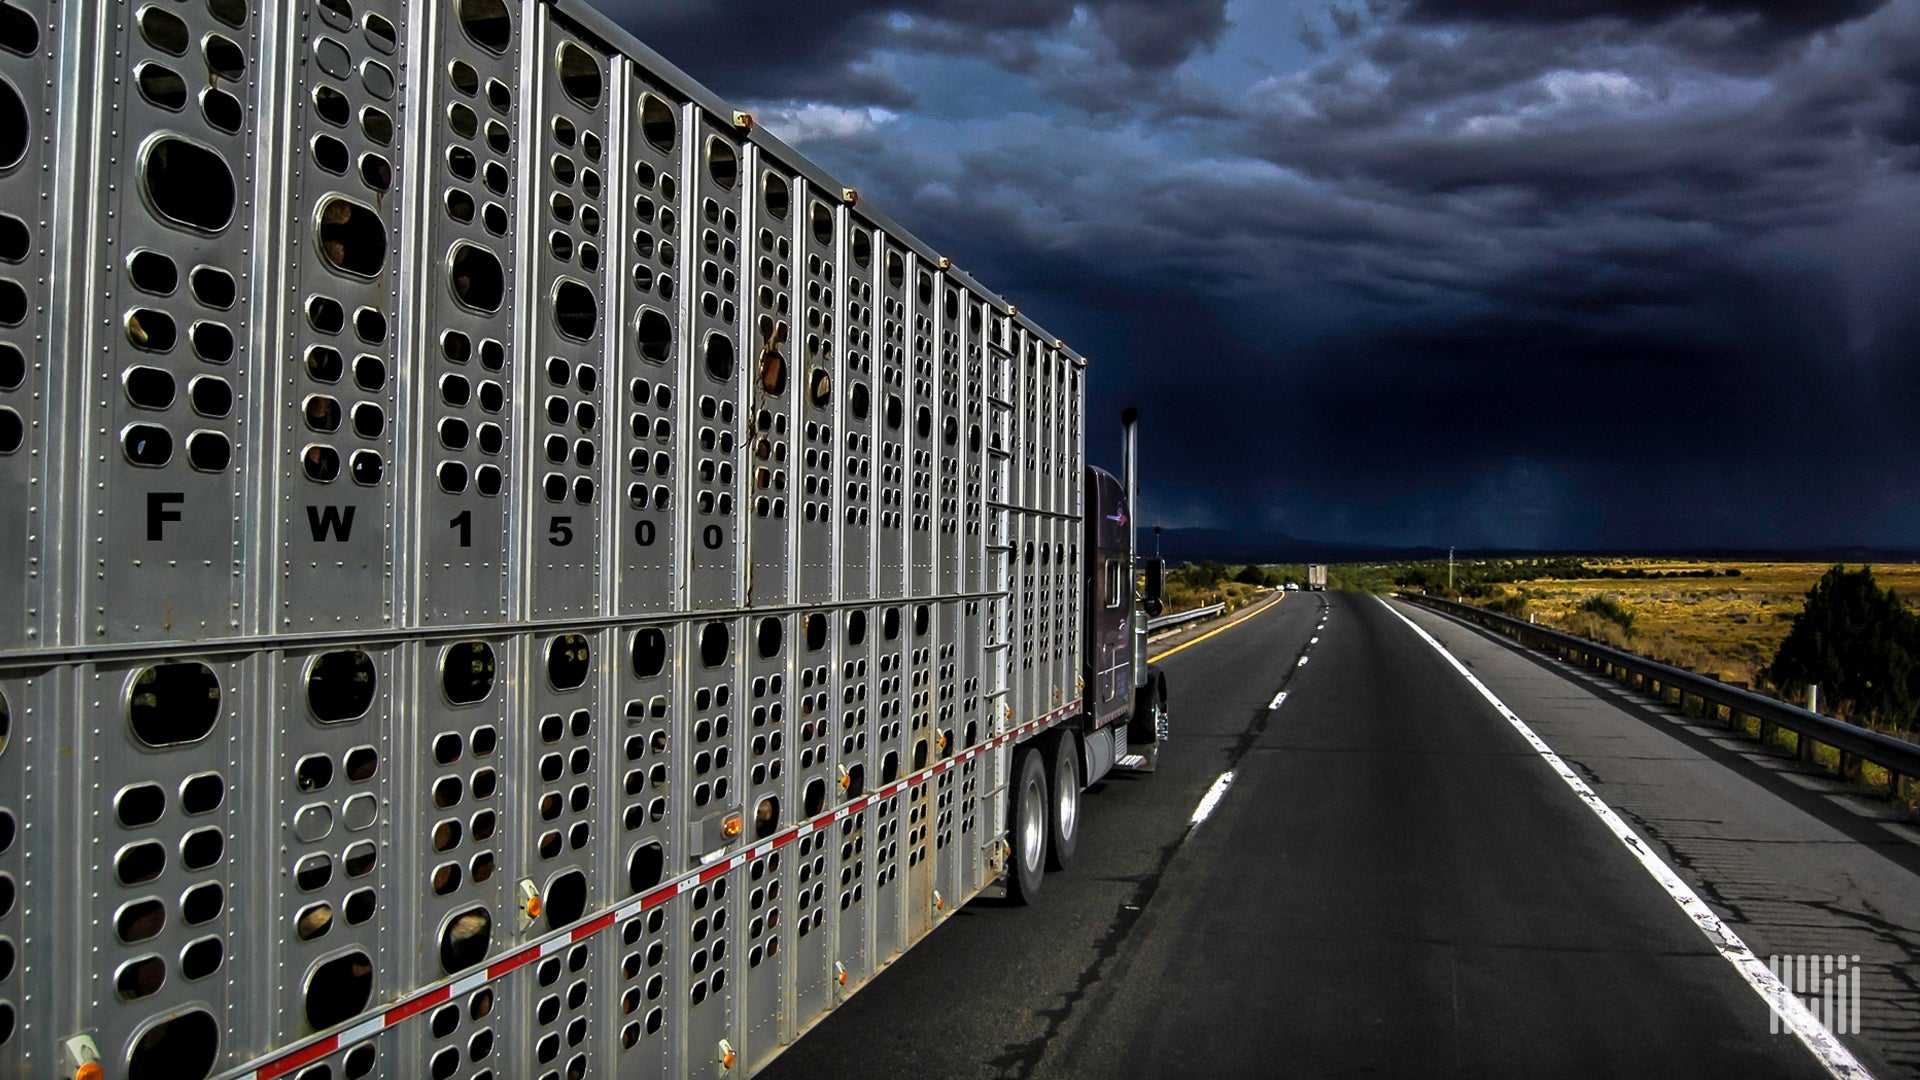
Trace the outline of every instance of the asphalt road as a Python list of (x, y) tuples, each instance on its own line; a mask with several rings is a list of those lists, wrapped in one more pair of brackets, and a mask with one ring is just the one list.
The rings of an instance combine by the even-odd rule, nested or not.
[[(763, 1072), (766, 1078), (1113, 1076), (1822, 1076), (1816, 1060), (1791, 1037), (1768, 1033), (1767, 1009), (1660, 888), (1478, 693), (1383, 605), (1368, 596), (1306, 593), (1165, 659), (1175, 734), (1155, 775), (1114, 777), (1090, 790), (1078, 862), (1048, 879), (1037, 906), (1019, 909), (985, 896), (968, 905)], [(1188, 826), (1200, 798), (1229, 769), (1235, 777), (1209, 818)]]

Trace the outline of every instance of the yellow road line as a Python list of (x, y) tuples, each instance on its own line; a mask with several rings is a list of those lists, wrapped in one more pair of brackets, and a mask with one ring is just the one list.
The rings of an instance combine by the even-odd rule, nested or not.
[(1266, 611), (1278, 606), (1285, 598), (1285, 594), (1230, 623), (1189, 641), (1180, 644), (1157, 655), (1148, 657), (1149, 662), (1156, 662), (1209, 639), (1237, 626)]

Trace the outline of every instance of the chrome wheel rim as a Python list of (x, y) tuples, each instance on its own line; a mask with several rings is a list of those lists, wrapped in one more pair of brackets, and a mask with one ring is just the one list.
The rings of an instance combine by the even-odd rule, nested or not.
[(1030, 784), (1027, 798), (1023, 799), (1021, 828), (1022, 848), (1022, 858), (1029, 869), (1037, 868), (1040, 864), (1046, 828), (1044, 792), (1040, 790), (1040, 784)]

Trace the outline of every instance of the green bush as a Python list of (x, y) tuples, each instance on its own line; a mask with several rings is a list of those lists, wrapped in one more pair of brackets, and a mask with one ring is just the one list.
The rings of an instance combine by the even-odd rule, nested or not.
[(1767, 671), (1768, 677), (1791, 696), (1800, 696), (1808, 685), (1821, 685), (1824, 697), (1851, 719), (1911, 731), (1920, 715), (1920, 620), (1892, 590), (1880, 590), (1869, 566), (1854, 572), (1836, 564), (1816, 583)]
[(1592, 614), (1618, 626), (1624, 634), (1631, 636), (1635, 616), (1632, 611), (1613, 598), (1602, 594), (1595, 594), (1581, 603), (1579, 610)]

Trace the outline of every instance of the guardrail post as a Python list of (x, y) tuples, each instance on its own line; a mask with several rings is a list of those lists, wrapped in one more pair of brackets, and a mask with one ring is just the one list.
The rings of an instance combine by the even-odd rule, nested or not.
[(1796, 757), (1800, 762), (1810, 764), (1815, 761), (1814, 750), (1817, 745), (1817, 741), (1807, 734), (1803, 732), (1796, 734)]

